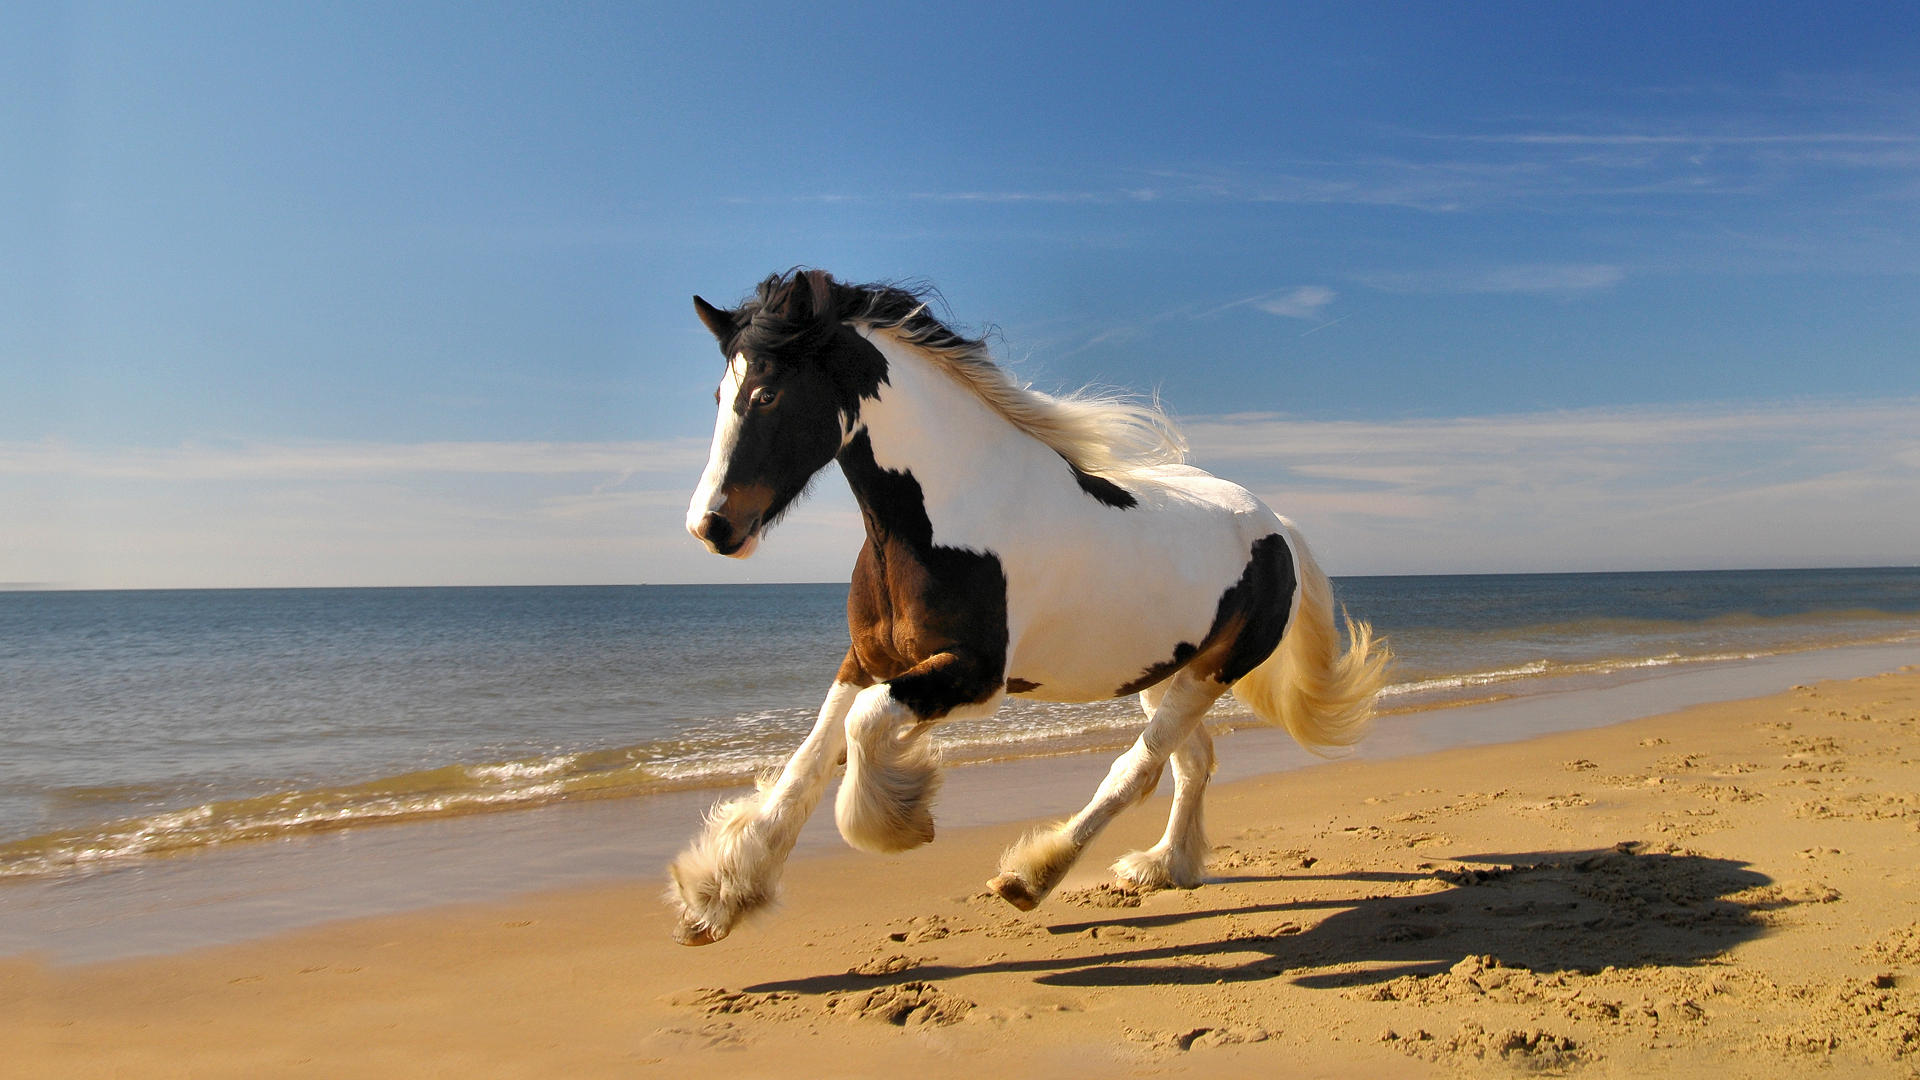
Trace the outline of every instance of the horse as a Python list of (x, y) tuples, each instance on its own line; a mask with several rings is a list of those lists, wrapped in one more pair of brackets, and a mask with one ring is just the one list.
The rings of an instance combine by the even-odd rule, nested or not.
[(1147, 724), (1078, 814), (1025, 836), (1006, 851), (987, 889), (1023, 912), (1042, 903), (1104, 824), (1154, 791), (1169, 758), (1174, 779), (1171, 817), (1159, 842), (1112, 864), (1120, 885), (1139, 890), (1200, 887), (1206, 866), (1201, 802), (1216, 758), (1202, 715), (1228, 691), (1314, 751), (1354, 744), (1368, 723), (1390, 653), (1363, 621), (1348, 621), (1344, 649), (1328, 582), (1294, 526), (1245, 489), (1185, 464), (1186, 442), (1159, 407), (1102, 394), (1047, 395), (1018, 382), (990, 357), (985, 341), (963, 336), (930, 313), (926, 289), (842, 283), (823, 271), (798, 269), (767, 277), (739, 307), (724, 310), (695, 295), (694, 308), (726, 360), (709, 460), (690, 501), (686, 528), (714, 554), (745, 559), (828, 463), (838, 461), (867, 531), (852, 572), (847, 603), (850, 644), (810, 732), (777, 774), (763, 777), (754, 793), (713, 807), (699, 836), (671, 863), (667, 899), (679, 914), (674, 937), (687, 946), (715, 943), (775, 897), (783, 863), (839, 765), (846, 765), (833, 810), (841, 836), (856, 849), (896, 853), (931, 841), (940, 769), (927, 733), (938, 724), (989, 717), (1007, 696), (1075, 703), (1138, 695)]

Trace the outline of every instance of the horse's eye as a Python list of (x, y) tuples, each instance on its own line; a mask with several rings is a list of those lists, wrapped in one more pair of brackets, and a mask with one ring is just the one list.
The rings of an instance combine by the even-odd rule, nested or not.
[(771, 388), (763, 386), (755, 390), (750, 399), (751, 405), (757, 408), (766, 408), (771, 406), (777, 399), (779, 395), (777, 391)]

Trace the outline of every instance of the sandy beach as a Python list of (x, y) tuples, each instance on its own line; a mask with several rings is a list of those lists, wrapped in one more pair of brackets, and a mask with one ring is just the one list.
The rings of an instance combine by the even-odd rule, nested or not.
[(1908, 669), (1507, 744), (1334, 764), (1219, 784), (1210, 804), (1211, 880), (1201, 889), (1133, 895), (1111, 889), (1104, 863), (1158, 836), (1167, 793), (1124, 816), (1047, 905), (1024, 915), (982, 893), (996, 856), (1017, 827), (948, 828), (933, 845), (898, 857), (808, 854), (789, 867), (783, 906), (711, 948), (675, 946), (656, 882), (580, 888), (331, 924), (239, 944), (82, 966), (29, 957), (0, 960), (0, 1072), (10, 1076), (823, 1076), (914, 1073), (925, 1076), (1440, 1076), (1507, 1072), (1620, 1076), (1920, 1075), (1920, 670)]

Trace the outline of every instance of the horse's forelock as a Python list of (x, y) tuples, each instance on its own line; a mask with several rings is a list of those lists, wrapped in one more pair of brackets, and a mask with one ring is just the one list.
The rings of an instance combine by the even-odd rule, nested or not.
[(757, 285), (752, 296), (734, 313), (742, 328), (755, 331), (745, 345), (775, 346), (790, 343), (817, 328), (831, 330), (843, 322), (897, 329), (924, 345), (950, 346), (979, 344), (954, 332), (931, 313), (929, 301), (939, 299), (935, 290), (921, 283), (894, 283), (852, 284), (836, 280), (825, 270), (798, 267), (770, 275)]
[(833, 298), (835, 284), (825, 271), (796, 269), (782, 274), (771, 275), (757, 286), (753, 298), (742, 305), (738, 313), (742, 327), (736, 348), (758, 352), (765, 352), (791, 346), (830, 331), (835, 321)]

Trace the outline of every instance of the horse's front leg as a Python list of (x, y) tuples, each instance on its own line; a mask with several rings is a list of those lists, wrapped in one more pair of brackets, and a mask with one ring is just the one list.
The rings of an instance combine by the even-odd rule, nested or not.
[(743, 917), (766, 905), (776, 893), (780, 873), (805, 821), (817, 804), (841, 758), (845, 736), (844, 722), (861, 689), (850, 682), (836, 682), (829, 692), (811, 732), (774, 781), (762, 783), (754, 794), (718, 804), (709, 812), (703, 832), (670, 866), (671, 884), (668, 897), (680, 913), (674, 937), (684, 945), (705, 945), (725, 937)]
[(844, 839), (857, 849), (885, 853), (902, 851), (929, 842), (935, 833), (931, 806), (940, 784), (939, 762), (926, 733), (936, 721), (991, 715), (1005, 694), (1001, 673), (961, 650), (949, 650), (935, 656), (895, 678), (860, 691), (846, 720), (848, 740), (847, 770), (836, 799), (836, 821)]

